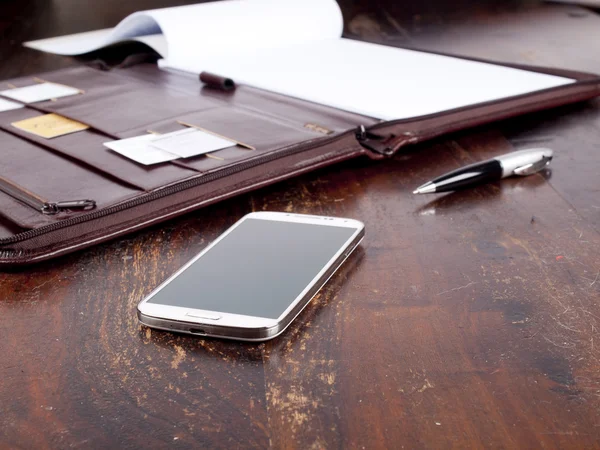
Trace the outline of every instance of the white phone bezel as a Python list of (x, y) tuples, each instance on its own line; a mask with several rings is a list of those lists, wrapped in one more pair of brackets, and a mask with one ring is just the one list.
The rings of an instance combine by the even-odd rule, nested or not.
[[(138, 316), (155, 319), (152, 326), (157, 328), (170, 329), (175, 329), (165, 323), (169, 322), (179, 322), (195, 326), (205, 326), (213, 329), (217, 328), (228, 331), (223, 336), (219, 331), (218, 336), (226, 338), (241, 339), (247, 335), (252, 335), (254, 331), (269, 338), (273, 337), (285, 329), (295, 316), (290, 319), (283, 328), (279, 327), (293, 309), (304, 300), (308, 304), (314, 293), (307, 299), (307, 295), (316, 284), (346, 252), (346, 258), (358, 244), (357, 237), (364, 231), (364, 223), (353, 219), (315, 216), (276, 212), (253, 212), (243, 217), (213, 242), (155, 289), (143, 300), (138, 304)], [(355, 232), (351, 236), (305, 288), (279, 317), (275, 319), (182, 307), (152, 303), (148, 301), (168, 284), (216, 245), (230, 233), (247, 219), (254, 219), (311, 224), (322, 226), (330, 226), (354, 228)], [(269, 330), (277, 330), (276, 334), (270, 336)], [(249, 338), (248, 340), (265, 340), (258, 338)], [(215, 336), (210, 332), (205, 335)], [(150, 321), (141, 320), (147, 324)], [(179, 328), (177, 331), (186, 331)], [(161, 319), (165, 324), (160, 324)]]

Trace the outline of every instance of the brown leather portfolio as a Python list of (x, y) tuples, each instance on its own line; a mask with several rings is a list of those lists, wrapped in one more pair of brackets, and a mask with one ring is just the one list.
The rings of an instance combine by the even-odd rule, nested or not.
[[(0, 144), (2, 151), (0, 170), (0, 265), (6, 266), (38, 262), (90, 246), (172, 218), (212, 203), (334, 163), (357, 157), (383, 159), (391, 157), (403, 147), (458, 130), (526, 113), (590, 99), (600, 94), (600, 78), (595, 75), (568, 71), (516, 66), (528, 70), (572, 78), (576, 82), (527, 94), (409, 119), (386, 122), (244, 85), (235, 86), (228, 80), (205, 74), (203, 84), (195, 76), (159, 70), (154, 64), (143, 63), (124, 69), (103, 70), (84, 66), (38, 75), (38, 80), (27, 77), (2, 82), (3, 89), (27, 86), (41, 80), (78, 88), (83, 94), (51, 99), (0, 112)], [(104, 142), (153, 133), (166, 133), (181, 129), (190, 124), (246, 145), (235, 145), (207, 154), (144, 166), (102, 146)], [(48, 138), (13, 124), (52, 113), (83, 125), (85, 129)]]

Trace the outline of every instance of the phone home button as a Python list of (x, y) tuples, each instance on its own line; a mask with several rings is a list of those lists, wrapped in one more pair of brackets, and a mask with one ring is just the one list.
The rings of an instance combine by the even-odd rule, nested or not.
[(196, 312), (189, 312), (185, 314), (187, 315), (186, 316), (197, 318), (207, 319), (212, 320), (218, 320), (222, 317), (220, 315), (208, 313)]

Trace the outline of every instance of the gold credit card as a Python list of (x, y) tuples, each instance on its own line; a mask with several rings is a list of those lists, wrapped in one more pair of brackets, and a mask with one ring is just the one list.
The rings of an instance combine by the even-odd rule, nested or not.
[(57, 114), (52, 113), (11, 123), (12, 126), (22, 130), (48, 139), (76, 132), (88, 129), (89, 126), (79, 122), (67, 118)]

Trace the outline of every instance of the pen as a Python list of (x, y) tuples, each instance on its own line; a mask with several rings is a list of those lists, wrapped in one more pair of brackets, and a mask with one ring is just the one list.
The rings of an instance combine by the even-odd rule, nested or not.
[(549, 164), (553, 156), (553, 151), (545, 148), (538, 148), (518, 151), (499, 156), (452, 171), (424, 184), (413, 191), (413, 194), (422, 194), (451, 191), (515, 175), (524, 176), (530, 175), (543, 169)]

